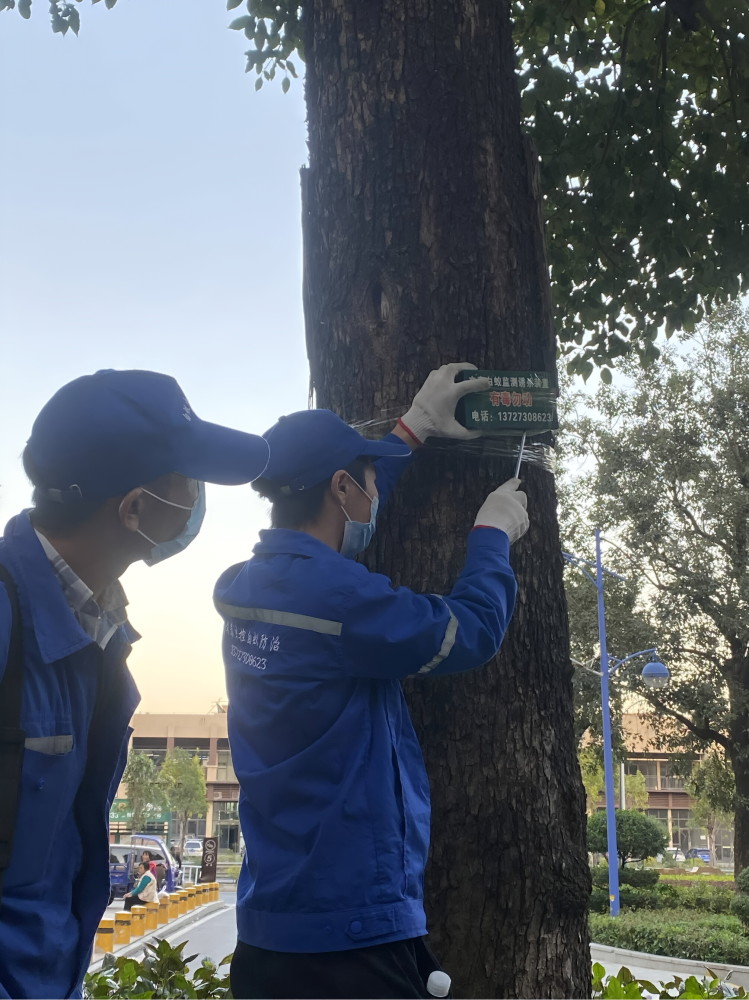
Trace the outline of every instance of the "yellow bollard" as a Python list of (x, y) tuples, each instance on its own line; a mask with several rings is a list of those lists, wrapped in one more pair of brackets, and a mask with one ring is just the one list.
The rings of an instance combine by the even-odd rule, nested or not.
[(145, 932), (155, 931), (158, 927), (159, 919), (160, 904), (157, 902), (148, 902), (145, 906), (146, 911), (145, 918)]
[(180, 916), (187, 913), (188, 899), (186, 890), (179, 890), (178, 894), (178, 911)]
[(198, 904), (198, 893), (196, 887), (192, 885), (188, 887), (189, 904), (191, 910), (196, 908)]
[(170, 918), (170, 901), (167, 895), (159, 898), (158, 921), (159, 926), (167, 924)]
[(214, 902), (219, 900), (220, 887), (220, 883), (214, 881), (213, 886), (213, 898)]
[(130, 944), (131, 934), (131, 916), (129, 912), (124, 912), (115, 914), (114, 941), (115, 947), (122, 945)]
[(202, 906), (205, 901), (204, 888), (202, 884), (198, 883), (195, 887), (195, 894), (196, 906), (198, 907)]
[(112, 918), (104, 918), (100, 921), (95, 940), (96, 950), (105, 953), (111, 953), (114, 949), (114, 936), (115, 920)]
[(146, 908), (142, 905), (134, 905), (131, 910), (131, 916), (132, 920), (131, 927), (131, 937), (133, 938), (142, 936), (145, 932), (145, 920)]
[(178, 892), (169, 893), (169, 920), (176, 919), (179, 915), (179, 904), (180, 898)]

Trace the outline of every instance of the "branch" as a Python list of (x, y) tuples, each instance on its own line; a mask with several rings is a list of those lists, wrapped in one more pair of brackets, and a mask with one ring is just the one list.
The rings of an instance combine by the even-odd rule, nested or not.
[(649, 693), (644, 693), (643, 698), (655, 709), (677, 720), (696, 736), (704, 741), (717, 743), (730, 753), (732, 746), (731, 740), (718, 731), (709, 726), (699, 726), (682, 713), (670, 708)]

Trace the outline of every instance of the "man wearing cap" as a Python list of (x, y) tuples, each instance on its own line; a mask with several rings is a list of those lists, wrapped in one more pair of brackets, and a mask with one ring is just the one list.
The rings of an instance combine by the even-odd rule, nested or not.
[(194, 414), (177, 383), (169, 376), (143, 371), (104, 371), (69, 382), (52, 397), (35, 420), (22, 460), (34, 487), (34, 508), (10, 519), (0, 545), (0, 997), (78, 997), (95, 933), (109, 896), (108, 811), (123, 771), (129, 735), (128, 724), (139, 698), (125, 663), (136, 634), (125, 618), (125, 597), (118, 579), (130, 564), (141, 559), (151, 565), (183, 549), (199, 530), (205, 507), (204, 481), (235, 485), (253, 480), (267, 464), (268, 446), (262, 438), (204, 422)]
[(282, 418), (265, 435), (272, 449), (269, 465), (254, 487), (272, 501), (271, 530), (262, 532), (252, 560), (226, 570), (218, 582), (214, 598), (225, 623), (223, 648), (229, 695), (229, 739), (241, 790), (239, 812), (246, 847), (237, 896), (238, 942), (231, 968), (234, 997), (419, 997), (447, 995), (450, 983), (424, 942), (423, 877), (429, 842), (430, 806), (427, 776), (399, 682), (408, 675), (432, 676), (474, 669), (492, 658), (499, 647), (513, 609), (516, 583), (509, 562), (509, 546), (527, 530), (526, 499), (514, 478), (487, 497), (468, 540), (465, 566), (450, 595), (420, 595), (392, 583), (353, 560), (373, 536), (378, 506), (392, 490), (415, 448), (430, 436), (464, 439), (475, 436), (455, 421), (455, 405), (463, 394), (485, 388), (480, 380), (455, 383), (456, 373), (472, 365), (452, 364), (432, 373), (393, 432), (381, 441), (366, 440), (329, 410), (308, 410)]

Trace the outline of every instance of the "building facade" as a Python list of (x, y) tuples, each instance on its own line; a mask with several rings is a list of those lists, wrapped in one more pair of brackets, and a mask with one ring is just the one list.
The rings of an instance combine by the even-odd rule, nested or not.
[[(133, 718), (129, 750), (147, 754), (158, 764), (162, 763), (169, 751), (175, 748), (183, 748), (200, 759), (204, 767), (206, 780), (207, 812), (205, 818), (193, 818), (188, 825), (188, 836), (204, 837), (206, 833), (217, 835), (220, 850), (239, 852), (240, 836), (238, 813), (239, 787), (232, 765), (227, 734), (227, 716), (224, 710), (203, 715), (138, 713)], [(119, 788), (110, 818), (110, 837), (116, 840), (131, 833), (129, 813), (127, 807), (127, 789), (124, 783)], [(161, 814), (149, 821), (148, 830), (172, 838), (170, 816)]]

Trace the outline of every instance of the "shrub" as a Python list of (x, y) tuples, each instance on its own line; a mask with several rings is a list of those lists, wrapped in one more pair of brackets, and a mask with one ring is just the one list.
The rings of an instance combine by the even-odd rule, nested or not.
[(749, 867), (743, 869), (736, 878), (735, 883), (737, 892), (749, 894)]
[(648, 980), (635, 978), (628, 968), (622, 967), (616, 975), (606, 975), (606, 970), (600, 963), (594, 963), (592, 967), (592, 997), (596, 1000), (600, 998), (629, 998), (647, 998), (656, 995), (663, 997), (688, 997), (692, 1000), (707, 1000), (707, 998), (745, 998), (747, 994), (743, 987), (735, 987), (709, 974), (699, 979), (695, 976), (689, 976), (685, 980), (675, 975), (667, 985), (662, 982), (657, 986)]
[(742, 892), (735, 894), (730, 904), (730, 912), (739, 919), (744, 927), (749, 929), (749, 895)]
[(589, 912), (605, 914), (609, 913), (609, 897), (608, 890), (598, 887), (594, 887), (591, 893), (589, 903)]
[(142, 961), (123, 956), (105, 955), (99, 972), (86, 974), (82, 996), (90, 998), (122, 998), (145, 997), (168, 998), (227, 998), (231, 996), (228, 972), (224, 974), (218, 971), (220, 967), (229, 964), (231, 955), (215, 966), (209, 959), (204, 959), (202, 963), (194, 972), (190, 972), (189, 965), (196, 956), (185, 957), (182, 953), (187, 941), (172, 947), (165, 939), (156, 939), (146, 942), (146, 954)]
[(743, 934), (741, 924), (737, 918), (729, 915), (713, 914), (702, 920), (692, 911), (676, 910), (665, 913), (625, 912), (613, 921), (607, 916), (591, 913), (589, 919), (592, 940), (599, 944), (656, 954), (693, 959), (706, 964), (711, 962), (744, 965), (749, 965), (749, 939)]
[[(623, 866), (627, 860), (639, 860), (654, 856), (663, 851), (667, 841), (666, 833), (660, 823), (651, 817), (633, 810), (616, 810), (615, 814), (617, 847), (620, 865)], [(605, 812), (601, 811), (589, 817), (587, 825), (588, 850), (594, 853), (604, 853), (608, 850), (607, 837), (607, 817)]]
[(659, 880), (661, 873), (654, 869), (631, 869), (625, 868), (620, 870), (620, 883), (642, 889), (650, 889), (655, 887)]
[[(619, 879), (620, 885), (627, 885), (637, 888), (646, 889), (654, 887), (660, 878), (660, 873), (653, 869), (640, 869), (619, 868)], [(591, 876), (593, 885), (602, 888), (608, 888), (609, 868), (605, 865), (591, 866)]]
[(719, 886), (697, 885), (673, 885), (668, 887), (673, 893), (671, 906), (693, 909), (711, 913), (729, 913), (734, 894), (732, 889)]

